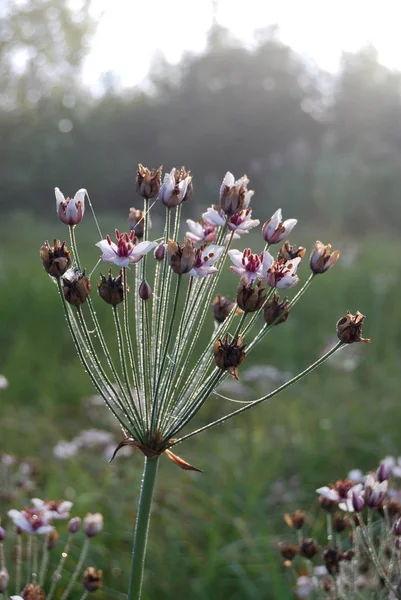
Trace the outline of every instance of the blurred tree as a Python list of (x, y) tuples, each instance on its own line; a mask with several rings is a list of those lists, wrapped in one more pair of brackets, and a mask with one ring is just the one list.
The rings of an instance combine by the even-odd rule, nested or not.
[(92, 0), (2, 0), (0, 8), (0, 76), (1, 80), (0, 105), (8, 108), (28, 106), (37, 103), (42, 97), (46, 97), (56, 85), (67, 89), (72, 86), (78, 75), (81, 62), (88, 45), (89, 35), (93, 30), (94, 24), (89, 11)]

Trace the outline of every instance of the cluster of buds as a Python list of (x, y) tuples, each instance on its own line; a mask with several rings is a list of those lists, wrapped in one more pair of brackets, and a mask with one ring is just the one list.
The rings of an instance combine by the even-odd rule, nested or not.
[[(9, 589), (15, 590), (15, 595), (9, 597), (13, 600), (44, 600), (53, 596), (57, 588), (64, 586), (62, 597), (66, 600), (74, 590), (87, 554), (90, 539), (102, 531), (103, 525), (103, 519), (101, 514), (89, 514), (82, 520), (78, 517), (69, 518), (72, 507), (71, 501), (53, 501), (33, 498), (30, 505), (20, 510), (14, 509), (8, 510), (8, 515), (14, 526), (14, 540), (16, 545), (15, 552), (19, 558), (14, 565), (13, 578), (7, 566), (3, 546), (9, 537), (13, 540), (13, 535), (0, 526), (0, 592), (8, 598)], [(59, 534), (56, 524), (61, 521), (67, 522), (68, 539), (63, 549), (57, 567), (49, 580), (47, 576), (47, 566), (49, 562), (49, 554), (59, 545)], [(74, 571), (69, 564), (69, 574), (63, 583), (63, 570), (72, 542), (77, 543), (76, 535), (82, 529), (85, 535), (79, 562)], [(102, 572), (90, 567), (84, 573), (81, 581), (84, 588), (89, 592), (95, 592), (101, 585)], [(22, 561), (25, 539), (28, 548), (35, 548), (35, 563), (42, 565), (40, 572), (34, 572), (31, 564), (24, 565)], [(32, 539), (42, 538), (44, 543), (32, 545)], [(29, 563), (31, 550), (28, 550), (27, 559)], [(38, 556), (39, 547), (43, 553), (42, 557)], [(28, 572), (28, 582), (25, 581), (25, 572)], [(22, 583), (22, 570), (24, 573), (24, 583)], [(49, 589), (45, 589), (48, 581)]]

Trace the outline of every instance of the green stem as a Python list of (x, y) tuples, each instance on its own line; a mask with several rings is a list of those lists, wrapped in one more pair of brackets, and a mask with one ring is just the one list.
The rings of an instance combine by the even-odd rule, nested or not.
[(160, 456), (145, 457), (143, 477), (135, 529), (132, 554), (132, 560), (128, 596), (128, 600), (140, 600), (143, 579), (144, 567), (147, 543), (153, 494)]

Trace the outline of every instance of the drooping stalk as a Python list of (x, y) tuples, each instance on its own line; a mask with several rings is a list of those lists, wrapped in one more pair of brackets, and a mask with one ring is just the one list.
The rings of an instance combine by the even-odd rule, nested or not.
[(140, 496), (136, 521), (133, 545), (130, 577), (128, 595), (127, 600), (140, 600), (142, 587), (145, 560), (150, 519), (154, 489), (160, 456), (156, 455), (157, 456), (145, 457), (144, 469)]

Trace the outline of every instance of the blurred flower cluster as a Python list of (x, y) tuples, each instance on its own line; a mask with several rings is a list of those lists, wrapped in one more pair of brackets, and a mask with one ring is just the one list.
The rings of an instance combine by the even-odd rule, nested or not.
[[(292, 515), (286, 513), (285, 520), (294, 533), (293, 540), (280, 542), (278, 547), (285, 565), (295, 576), (294, 594), (299, 598), (341, 600), (364, 598), (401, 598), (401, 458), (385, 457), (375, 471), (364, 475), (360, 469), (351, 470), (347, 478), (318, 488), (321, 519), (313, 522), (313, 528), (319, 532), (317, 540), (311, 537), (305, 513), (298, 510)], [(325, 530), (326, 536), (320, 533)]]
[[(103, 530), (103, 518), (100, 513), (88, 514), (82, 519), (76, 516), (70, 517), (72, 503), (68, 501), (55, 501), (33, 498), (29, 505), (20, 510), (10, 509), (7, 513), (13, 528), (0, 527), (0, 592), (3, 599), (20, 600), (50, 600), (55, 597), (64, 600), (73, 596), (83, 600), (91, 593), (99, 589), (102, 584), (102, 573), (91, 566), (84, 569), (91, 539)], [(77, 558), (75, 550), (79, 544), (81, 549)], [(64, 521), (63, 529), (58, 525)]]

